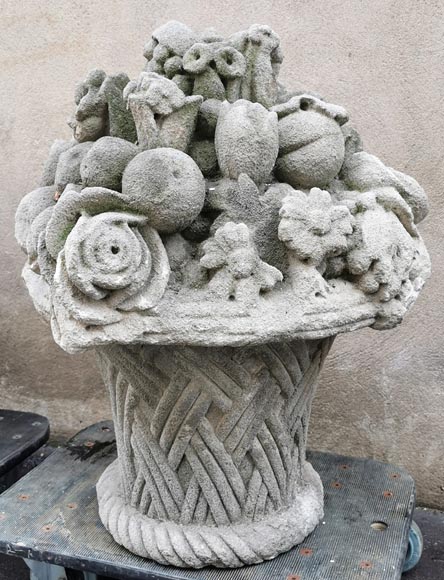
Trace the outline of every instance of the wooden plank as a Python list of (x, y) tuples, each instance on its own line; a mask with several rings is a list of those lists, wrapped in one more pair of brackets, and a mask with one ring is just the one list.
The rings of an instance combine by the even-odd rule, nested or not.
[(408, 533), (414, 506), (414, 484), (412, 478), (402, 469), (370, 460), (319, 453), (310, 454), (311, 461), (323, 479), (325, 491), (325, 516), (321, 524), (301, 545), (271, 561), (235, 570), (214, 569), (188, 570), (162, 566), (135, 556), (117, 544), (105, 530), (98, 517), (95, 484), (102, 471), (115, 457), (115, 446), (111, 423), (103, 422), (82, 431), (63, 449), (58, 450), (0, 497), (0, 551), (22, 557), (40, 560), (119, 579), (172, 580), (355, 580), (362, 577), (368, 580), (399, 580), (407, 547)]
[(5, 474), (43, 445), (49, 439), (49, 423), (47, 419), (40, 415), (32, 413), (8, 410), (0, 410), (0, 476)]

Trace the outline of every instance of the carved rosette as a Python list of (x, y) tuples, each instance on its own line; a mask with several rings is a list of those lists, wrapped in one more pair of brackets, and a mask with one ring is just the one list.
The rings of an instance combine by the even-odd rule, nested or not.
[(305, 458), (308, 421), (318, 375), (333, 339), (270, 344), (257, 347), (234, 348), (115, 346), (97, 349), (101, 370), (111, 395), (119, 458), (103, 474), (97, 486), (100, 516), (104, 524), (117, 541), (136, 554), (169, 565), (199, 567), (209, 565), (232, 567), (261, 562), (291, 548), (312, 531), (323, 515), (323, 491), (320, 479)]

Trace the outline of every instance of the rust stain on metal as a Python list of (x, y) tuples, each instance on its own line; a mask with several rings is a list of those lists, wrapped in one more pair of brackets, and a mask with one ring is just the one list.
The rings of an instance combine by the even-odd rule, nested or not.
[(387, 490), (383, 492), (383, 496), (386, 498), (390, 498), (393, 497), (393, 492), (389, 490)]
[(300, 549), (300, 554), (304, 556), (311, 556), (313, 554), (313, 550), (309, 548), (304, 548)]
[(18, 499), (22, 501), (26, 501), (28, 500), (30, 496), (27, 494), (20, 494), (18, 497)]
[(342, 487), (342, 484), (340, 482), (334, 481), (336, 482), (332, 482), (331, 486), (334, 488), (338, 489)]
[(302, 580), (302, 577), (299, 575), (289, 575), (288, 577), (287, 575), (287, 580)]
[(68, 503), (67, 506), (69, 509), (73, 510), (77, 508), (79, 506), (75, 503)]
[(369, 569), (373, 567), (372, 563), (368, 561), (364, 561), (360, 562), (360, 568), (365, 569)]

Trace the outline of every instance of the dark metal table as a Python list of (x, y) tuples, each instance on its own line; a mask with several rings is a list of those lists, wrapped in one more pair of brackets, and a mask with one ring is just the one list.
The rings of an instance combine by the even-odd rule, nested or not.
[(44, 444), (49, 439), (49, 423), (46, 417), (33, 413), (0, 409), (0, 493), (18, 479), (20, 472), (20, 466), (26, 458), (30, 456)]
[[(134, 555), (115, 543), (99, 521), (94, 484), (103, 470), (115, 457), (114, 435), (111, 422), (102, 422), (82, 431), (63, 448), (58, 449), (40, 465), (0, 496), (0, 552), (28, 559), (35, 578), (83, 578), (91, 580), (98, 574), (122, 580), (131, 579), (162, 580), (182, 579), (195, 580), (354, 580), (363, 578), (369, 580), (398, 580), (401, 576), (406, 553), (415, 500), (414, 481), (404, 470), (374, 461), (321, 453), (310, 453), (310, 460), (321, 476), (325, 490), (325, 517), (319, 526), (301, 545), (271, 561), (235, 570), (214, 569), (188, 570), (162, 566)], [(57, 565), (49, 568), (41, 562)], [(73, 570), (89, 571), (81, 575)], [(71, 569), (63, 576), (63, 568)]]

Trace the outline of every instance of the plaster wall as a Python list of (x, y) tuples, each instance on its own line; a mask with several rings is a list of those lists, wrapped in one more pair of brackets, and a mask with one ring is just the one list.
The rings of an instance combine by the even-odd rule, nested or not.
[(382, 158), (386, 164), (414, 176), (425, 188), (431, 200), (431, 215), (420, 227), (432, 257), (434, 276), (402, 326), (386, 333), (367, 330), (338, 338), (326, 365), (313, 410), (310, 445), (315, 448), (381, 459), (407, 467), (417, 481), (420, 503), (444, 507), (443, 413), (444, 409), (444, 312), (441, 282), (444, 272), (443, 220), (444, 214), (444, 5), (441, 0), (226, 0), (222, 3), (215, 0), (152, 0), (0, 0), (0, 407), (40, 411), (50, 418), (55, 437), (64, 437), (97, 420), (110, 416), (107, 398), (91, 354), (68, 356), (54, 344), (49, 330), (35, 312), (19, 275), (24, 259), (13, 237), (14, 213), (21, 197), (36, 186), (51, 141), (71, 136), (65, 120), (73, 109), (73, 89), (92, 67), (100, 67), (109, 72), (125, 71), (134, 79), (143, 65), (142, 48), (152, 29), (174, 17), (195, 28), (213, 25), (224, 34), (240, 30), (255, 22), (269, 24), (280, 34), (285, 55), (281, 78), (289, 87), (314, 89), (330, 101), (344, 106), (362, 135), (367, 150)]

